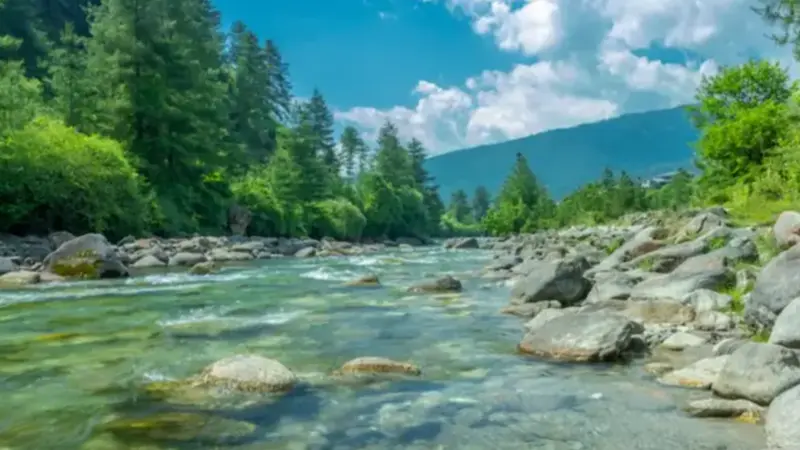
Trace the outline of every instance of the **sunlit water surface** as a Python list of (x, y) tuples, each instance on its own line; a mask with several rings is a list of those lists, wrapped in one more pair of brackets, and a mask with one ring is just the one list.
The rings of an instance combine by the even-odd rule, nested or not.
[[(659, 386), (636, 364), (628, 366), (588, 366), (548, 364), (514, 354), (521, 335), (521, 320), (497, 313), (509, 298), (508, 286), (471, 275), (492, 256), (484, 251), (448, 251), (431, 248), (350, 257), (300, 260), (282, 259), (229, 268), (215, 276), (199, 277), (179, 273), (151, 274), (117, 282), (77, 283), (29, 290), (0, 292), (0, 449), (44, 450), (197, 449), (602, 449), (615, 450), (758, 449), (764, 443), (761, 428), (743, 423), (687, 418), (678, 408), (690, 391)], [(216, 359), (252, 351), (281, 361), (304, 379), (319, 379), (351, 358), (373, 355), (412, 361), (423, 369), (422, 377), (362, 386), (321, 387), (309, 382), (283, 398), (235, 407), (184, 404), (155, 400), (143, 394), (146, 384), (191, 376)], [(176, 412), (197, 413), (223, 420), (223, 431), (171, 431), (116, 434), (103, 431), (102, 424), (114, 419), (143, 419)], [(410, 284), (448, 272), (463, 280), (465, 291), (461, 296), (411, 296), (403, 292)], [(379, 274), (383, 288), (346, 288), (341, 283), (370, 272)], [(247, 424), (248, 433), (226, 433), (224, 424)]]

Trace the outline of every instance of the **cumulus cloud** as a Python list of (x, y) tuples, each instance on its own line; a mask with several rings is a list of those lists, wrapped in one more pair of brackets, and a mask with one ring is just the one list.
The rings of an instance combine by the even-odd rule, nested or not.
[[(631, 104), (653, 109), (674, 106), (691, 101), (696, 87), (703, 76), (713, 74), (720, 65), (735, 64), (755, 56), (781, 60), (796, 73), (789, 49), (777, 47), (767, 36), (768, 28), (750, 9), (756, 0), (421, 0), (444, 5), (459, 16), (468, 18), (475, 33), (492, 39), (500, 51), (519, 53), (522, 58), (535, 57), (535, 62), (519, 64), (508, 72), (488, 70), (467, 79), (459, 86), (441, 86), (421, 80), (413, 91), (417, 103), (412, 107), (398, 106), (385, 110), (363, 107), (335, 113), (338, 120), (358, 125), (371, 139), (384, 121), (393, 120), (405, 138), (417, 137), (435, 153), (533, 134), (538, 132), (606, 118), (628, 112)], [(684, 51), (694, 57), (678, 62), (665, 62), (645, 56), (654, 45)], [(587, 35), (594, 36), (590, 46), (585, 40)]]

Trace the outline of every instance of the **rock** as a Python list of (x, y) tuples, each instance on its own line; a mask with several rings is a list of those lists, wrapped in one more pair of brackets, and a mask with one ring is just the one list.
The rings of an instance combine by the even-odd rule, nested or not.
[(668, 350), (681, 351), (689, 347), (696, 347), (705, 344), (707, 340), (706, 339), (687, 332), (679, 332), (672, 335), (662, 342), (661, 346)]
[(198, 253), (193, 253), (180, 251), (169, 258), (168, 266), (193, 266), (200, 263), (208, 261), (204, 254)]
[(296, 251), (293, 256), (299, 258), (306, 258), (313, 257), (315, 256), (317, 252), (316, 248), (315, 248), (311, 246), (307, 246)]
[(217, 249), (212, 249), (209, 253), (209, 259), (216, 261), (222, 262), (241, 261), (246, 261), (253, 260), (254, 258), (253, 254), (245, 251), (241, 252), (234, 251), (220, 248), (215, 248)]
[(19, 270), (19, 257), (0, 257), (0, 275), (3, 275), (7, 273), (12, 272)]
[(25, 270), (20, 270), (6, 273), (0, 276), (0, 287), (18, 287), (40, 283), (42, 280), (41, 273)]
[(55, 231), (57, 232), (50, 233), (47, 238), (53, 249), (57, 249), (58, 248), (65, 243), (76, 238), (72, 233), (65, 231)]
[(129, 442), (145, 441), (149, 440), (159, 442), (180, 442), (192, 445), (202, 444), (214, 446), (218, 445), (233, 444), (251, 438), (256, 430), (256, 426), (250, 423), (238, 421), (217, 416), (190, 412), (160, 412), (145, 417), (129, 418), (120, 418), (99, 426), (100, 430), (110, 432), (122, 440)]
[(441, 293), (462, 292), (462, 285), (460, 281), (448, 275), (434, 281), (426, 282), (413, 286), (408, 289), (408, 292), (417, 293)]
[(761, 417), (764, 411), (763, 407), (747, 400), (739, 399), (734, 400), (712, 397), (710, 398), (690, 400), (683, 410), (693, 417), (712, 418), (729, 418), (738, 417), (751, 414), (757, 417)]
[(44, 259), (44, 267), (46, 271), (65, 277), (98, 278), (116, 278), (129, 276), (128, 269), (120, 260), (115, 250), (102, 234), (86, 234), (64, 243)]
[(657, 380), (661, 383), (673, 386), (678, 386), (701, 389), (707, 389), (711, 387), (719, 377), (720, 374), (729, 357), (728, 355), (702, 359), (684, 368), (667, 373)]
[(642, 282), (635, 287), (631, 293), (631, 299), (651, 299), (680, 301), (690, 294), (701, 289), (717, 290), (730, 283), (732, 275), (727, 269), (721, 268), (698, 271), (685, 271), (677, 269), (673, 272), (668, 274), (655, 276)]
[(800, 359), (795, 351), (771, 344), (747, 343), (735, 350), (729, 357), (712, 388), (718, 396), (726, 398), (743, 398), (766, 406), (778, 395), (800, 383)]
[(745, 305), (744, 314), (745, 323), (756, 329), (768, 329), (772, 327), (777, 317), (790, 302), (800, 296), (800, 246), (794, 246), (775, 257), (764, 267), (758, 276), (749, 300)]
[(728, 314), (716, 311), (706, 311), (698, 314), (695, 319), (694, 325), (698, 330), (707, 331), (725, 331), (733, 329), (735, 325), (733, 318)]
[(279, 362), (275, 360), (255, 355), (235, 355), (218, 361), (205, 368), (199, 377), (202, 383), (212, 385), (223, 385), (230, 388), (242, 391), (265, 392), (279, 392), (291, 390), (297, 382), (297, 378), (294, 373)]
[(377, 275), (366, 275), (362, 277), (345, 283), (345, 286), (354, 287), (376, 287), (381, 285), (381, 284)]
[(244, 236), (249, 225), (252, 219), (252, 213), (246, 208), (242, 206), (234, 204), (229, 208), (228, 215), (228, 224), (232, 233), (237, 236)]
[(444, 247), (452, 249), (477, 249), (480, 247), (479, 243), (477, 239), (473, 237), (469, 237), (467, 238), (457, 238), (451, 239), (445, 242)]
[(574, 312), (562, 309), (544, 309), (536, 315), (530, 320), (524, 324), (524, 327), (527, 332), (530, 332), (539, 328), (551, 320), (555, 318), (559, 317), (568, 313), (572, 313)]
[(665, 273), (671, 272), (683, 262), (692, 257), (703, 254), (707, 249), (707, 244), (705, 240), (700, 239), (692, 241), (660, 248), (652, 252), (639, 256), (624, 264), (623, 267), (630, 269), (633, 268), (638, 268), (652, 272)]
[(371, 374), (386, 373), (412, 375), (421, 375), (421, 370), (416, 366), (407, 362), (401, 362), (381, 357), (371, 357), (361, 357), (348, 361), (340, 368), (339, 373), (344, 374)]
[(585, 299), (585, 303), (593, 303), (611, 300), (625, 300), (629, 298), (632, 291), (636, 284), (642, 281), (642, 277), (633, 275), (629, 272), (618, 272), (614, 271), (595, 275), (595, 283)]
[(581, 362), (591, 362), (610, 361), (618, 359), (629, 349), (632, 336), (643, 331), (642, 326), (620, 315), (611, 313), (581, 313), (567, 314), (551, 319), (540, 327), (526, 334), (518, 346), (519, 350), (524, 353), (555, 360)]
[(155, 256), (151, 255), (146, 255), (132, 263), (131, 267), (136, 268), (144, 268), (165, 267), (167, 264)]
[(693, 308), (673, 301), (645, 300), (631, 301), (624, 304), (625, 309), (622, 312), (623, 315), (643, 324), (661, 324), (684, 325), (693, 322), (696, 317), (696, 313)]
[(766, 417), (765, 430), (767, 437), (767, 445), (769, 450), (797, 450), (800, 446), (800, 403), (800, 386), (797, 386), (784, 392), (774, 399), (769, 408)]
[(725, 355), (729, 355), (731, 354), (740, 347), (750, 341), (748, 340), (732, 338), (727, 338), (719, 342), (713, 347), (712, 352), (715, 356)]
[(796, 298), (789, 303), (778, 316), (770, 335), (769, 339), (769, 343), (797, 350), (800, 350), (800, 298)]
[(627, 241), (596, 266), (587, 272), (587, 277), (591, 278), (596, 273), (611, 270), (616, 268), (621, 264), (630, 260), (651, 252), (663, 247), (664, 242), (659, 240), (665, 233), (664, 229), (657, 227), (648, 227), (635, 234), (633, 238)]
[(587, 260), (582, 257), (574, 257), (552, 262), (541, 262), (525, 277), (517, 281), (512, 289), (512, 304), (530, 303), (551, 300), (559, 301), (563, 306), (570, 306), (584, 299), (591, 288), (590, 282), (582, 276), (590, 266)]
[(793, 211), (783, 211), (778, 217), (773, 227), (773, 237), (776, 243), (779, 248), (788, 248), (800, 242), (800, 213)]
[(658, 376), (660, 376), (673, 371), (674, 369), (673, 365), (668, 363), (658, 362), (652, 362), (644, 365), (643, 368), (646, 372)]
[(730, 310), (732, 303), (732, 299), (730, 295), (723, 294), (707, 289), (698, 289), (685, 296), (681, 301), (684, 304), (693, 306), (696, 312), (700, 313), (708, 311), (715, 311)]
[(201, 262), (194, 265), (189, 269), (188, 273), (195, 275), (207, 275), (216, 272), (216, 264), (212, 261), (207, 261), (205, 262)]
[(500, 313), (508, 314), (524, 318), (532, 318), (547, 309), (559, 309), (562, 307), (560, 303), (556, 301), (541, 301), (543, 302), (532, 303), (528, 303), (517, 305), (509, 305), (501, 309)]
[(678, 233), (679, 238), (692, 238), (717, 228), (726, 226), (726, 222), (725, 218), (710, 212), (703, 212), (691, 219)]

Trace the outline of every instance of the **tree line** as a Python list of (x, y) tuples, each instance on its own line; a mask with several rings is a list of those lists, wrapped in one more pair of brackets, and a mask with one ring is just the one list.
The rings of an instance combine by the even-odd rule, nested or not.
[(444, 210), (436, 184), (422, 166), (427, 152), (420, 141), (401, 142), (397, 128), (387, 121), (373, 147), (353, 127), (345, 129), (337, 143), (332, 113), (318, 89), (304, 102), (294, 97), (287, 64), (274, 42), (260, 38), (242, 22), (235, 22), (229, 30), (221, 30), (219, 15), (208, 0), (105, 0), (99, 1), (67, 0), (61, 15), (50, 5), (24, 0), (4, 0), (0, 14), (0, 232), (24, 234), (64, 229), (77, 233), (96, 231), (115, 237), (152, 234), (228, 233), (232, 209), (243, 208), (250, 212), (249, 235), (331, 237), (345, 239), (437, 236)]

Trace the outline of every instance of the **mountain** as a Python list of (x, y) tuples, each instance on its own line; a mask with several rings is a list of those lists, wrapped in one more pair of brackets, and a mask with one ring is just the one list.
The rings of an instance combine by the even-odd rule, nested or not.
[(615, 118), (564, 129), (553, 130), (515, 140), (455, 151), (431, 157), (426, 160), (426, 167), (437, 180), (443, 200), (447, 203), (453, 190), (464, 189), (471, 196), (477, 186), (483, 185), (493, 194), (499, 191), (514, 162), (517, 151), (524, 154), (534, 172), (555, 198), (561, 198), (581, 185), (598, 178), (606, 166), (615, 171), (624, 170), (634, 177), (646, 178), (681, 168), (691, 169), (694, 152), (691, 145), (700, 134), (693, 126), (684, 107), (625, 115)]

